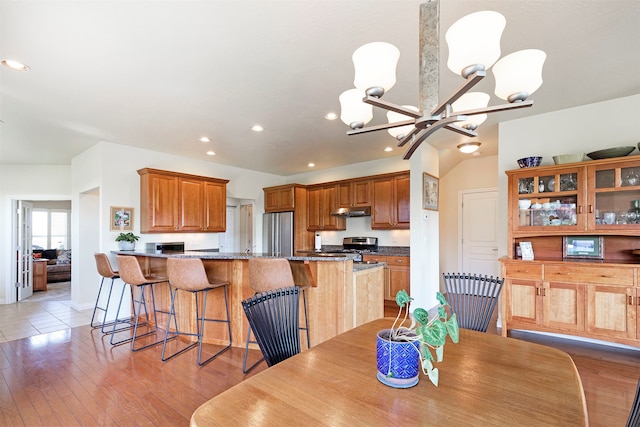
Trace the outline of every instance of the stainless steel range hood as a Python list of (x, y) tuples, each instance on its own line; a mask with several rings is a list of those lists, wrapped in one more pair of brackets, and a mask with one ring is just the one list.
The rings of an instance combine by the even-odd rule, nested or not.
[(359, 207), (339, 208), (331, 212), (331, 215), (345, 217), (352, 217), (371, 216), (371, 209), (370, 205), (365, 207)]

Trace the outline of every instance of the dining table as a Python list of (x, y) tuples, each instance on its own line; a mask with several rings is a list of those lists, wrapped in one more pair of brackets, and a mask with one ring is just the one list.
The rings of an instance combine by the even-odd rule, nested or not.
[(376, 336), (378, 331), (389, 328), (393, 324), (394, 318), (381, 318), (352, 329), (267, 369), (245, 380), (202, 404), (191, 416), (191, 426), (382, 426), (401, 425), (408, 426), (431, 425), (482, 426), (588, 426), (588, 418), (582, 383), (574, 362), (568, 354), (557, 349), (508, 337), (460, 329), (459, 342), (454, 344), (447, 337), (443, 360), (435, 365), (439, 371), (439, 383), (436, 388), (423, 373), (416, 386), (404, 389), (388, 387), (376, 379)]

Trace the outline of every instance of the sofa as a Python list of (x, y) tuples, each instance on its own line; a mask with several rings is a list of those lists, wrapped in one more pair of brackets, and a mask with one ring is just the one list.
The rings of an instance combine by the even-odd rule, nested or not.
[(44, 249), (46, 250), (33, 251), (35, 258), (40, 258), (47, 259), (47, 283), (66, 281), (71, 281), (71, 250), (59, 249)]

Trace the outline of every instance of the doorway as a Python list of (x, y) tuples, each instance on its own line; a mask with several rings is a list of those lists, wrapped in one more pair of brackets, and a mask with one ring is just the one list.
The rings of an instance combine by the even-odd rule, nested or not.
[(494, 188), (488, 189), (466, 190), (459, 192), (459, 209), (461, 213), (459, 220), (459, 235), (462, 239), (459, 249), (459, 271), (494, 276), (500, 276), (500, 266), (498, 260), (498, 221), (498, 191)]
[[(38, 300), (47, 301), (47, 290), (38, 291), (47, 287), (48, 265), (57, 264), (59, 254), (70, 249), (71, 209), (71, 200), (13, 200), (13, 221), (12, 246), (15, 250), (17, 262), (12, 265), (12, 277), (16, 279), (6, 291), (7, 303), (12, 303), (18, 301), (26, 301), (34, 295), (38, 296)], [(53, 268), (57, 272), (50, 277), (51, 282), (60, 282), (55, 288), (70, 295), (71, 285), (71, 278), (70, 265)], [(59, 299), (61, 292), (55, 292), (55, 298)], [(65, 277), (59, 277), (61, 270)], [(45, 254), (49, 258), (42, 258)]]

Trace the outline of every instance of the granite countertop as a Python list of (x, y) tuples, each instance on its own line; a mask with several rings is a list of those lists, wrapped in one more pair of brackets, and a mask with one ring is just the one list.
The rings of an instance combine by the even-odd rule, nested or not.
[[(142, 250), (128, 251), (115, 250), (110, 253), (125, 255), (133, 255), (163, 258), (176, 257), (185, 258), (218, 259), (224, 260), (237, 259), (266, 258), (277, 258), (277, 256), (269, 255), (264, 253), (226, 252), (218, 252), (207, 250), (197, 251), (199, 250), (190, 250), (182, 252), (175, 252), (157, 253), (154, 251), (146, 251)], [(356, 258), (357, 254), (346, 253), (340, 254), (333, 254), (336, 256), (325, 256), (315, 255), (312, 250), (311, 252), (289, 257), (283, 257), (291, 261), (345, 261)]]

